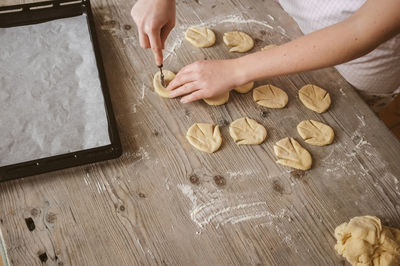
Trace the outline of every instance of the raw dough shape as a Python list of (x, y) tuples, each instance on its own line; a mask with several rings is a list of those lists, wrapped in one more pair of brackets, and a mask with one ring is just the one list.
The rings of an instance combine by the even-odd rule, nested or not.
[[(155, 73), (153, 80), (153, 86), (155, 91), (162, 97), (166, 98), (170, 98), (170, 92), (163, 87), (161, 83), (161, 76), (159, 71)], [(164, 80), (167, 86), (175, 77), (175, 74), (171, 71), (167, 70), (163, 70), (164, 78)]]
[(204, 48), (212, 46), (215, 43), (216, 39), (215, 35), (213, 31), (207, 28), (203, 27), (191, 27), (186, 31), (185, 35), (185, 39), (189, 41), (190, 43), (196, 47)]
[(348, 223), (344, 223), (335, 228), (335, 238), (337, 239), (337, 243), (335, 246), (335, 250), (341, 255), (346, 258), (349, 263), (353, 265), (374, 265), (378, 266), (389, 265), (400, 265), (400, 230), (398, 229), (385, 226), (382, 226), (380, 219), (374, 216), (359, 216), (351, 219)]
[(223, 40), (226, 45), (230, 47), (233, 47), (228, 51), (231, 52), (246, 52), (252, 49), (254, 45), (254, 41), (253, 40), (249, 35), (243, 32), (235, 31), (231, 32), (228, 32), (224, 33)]
[(307, 170), (311, 168), (312, 163), (312, 159), (310, 153), (298, 143), (295, 139), (291, 138), (285, 138), (278, 141), (274, 146), (274, 150), (275, 154), (278, 158), (277, 163), (294, 168), (302, 170)]
[(208, 105), (212, 105), (216, 106), (225, 104), (229, 99), (229, 92), (227, 92), (225, 93), (215, 97), (204, 99), (203, 99)]
[(313, 120), (304, 120), (297, 125), (297, 130), (300, 135), (304, 140), (307, 143), (313, 145), (320, 146), (324, 146), (332, 143), (334, 138), (334, 133), (333, 129), (329, 126), (323, 123)]
[(267, 131), (264, 126), (258, 123), (254, 120), (247, 117), (243, 117), (236, 120), (231, 123), (229, 128), (229, 132), (231, 136), (238, 145), (245, 145), (260, 144), (264, 141), (267, 136)]
[(281, 108), (285, 107), (288, 102), (288, 96), (286, 92), (279, 88), (272, 85), (264, 85), (258, 87), (253, 90), (253, 98), (256, 103), (263, 106), (270, 108)]
[(316, 112), (321, 113), (325, 112), (329, 107), (331, 103), (331, 99), (329, 93), (323, 89), (315, 85), (310, 84), (303, 86), (299, 91), (299, 97), (301, 101), (307, 108)]
[(261, 51), (265, 51), (272, 48), (277, 47), (277, 45), (273, 44), (269, 44), (271, 45), (266, 45), (265, 47), (261, 48)]
[(254, 82), (251, 82), (247, 83), (235, 88), (234, 90), (240, 93), (246, 93), (250, 91), (253, 87), (254, 86)]
[(212, 153), (218, 150), (222, 143), (222, 139), (218, 124), (216, 125), (205, 123), (196, 123), (191, 126), (188, 130), (186, 136), (187, 140), (196, 148), (201, 151)]

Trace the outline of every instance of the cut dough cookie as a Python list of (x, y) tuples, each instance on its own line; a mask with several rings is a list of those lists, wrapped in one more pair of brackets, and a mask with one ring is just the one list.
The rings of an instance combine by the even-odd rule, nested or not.
[(281, 108), (285, 107), (288, 102), (288, 96), (286, 92), (279, 88), (272, 85), (264, 85), (258, 87), (253, 90), (253, 98), (256, 103), (263, 106), (270, 108)]
[(323, 123), (313, 120), (304, 120), (297, 125), (297, 130), (300, 135), (305, 141), (307, 143), (318, 146), (324, 146), (332, 143), (334, 138), (334, 133), (333, 129), (329, 126)]
[(227, 92), (225, 93), (215, 97), (204, 99), (203, 99), (208, 105), (212, 105), (216, 106), (225, 104), (229, 99), (229, 92)]
[(254, 120), (247, 117), (243, 117), (232, 122), (229, 128), (229, 132), (231, 136), (238, 145), (242, 145), (247, 144), (247, 145), (256, 144), (260, 144), (264, 141), (267, 136), (267, 131), (264, 126), (258, 123)]
[(214, 32), (211, 30), (207, 28), (203, 27), (191, 27), (186, 31), (185, 35), (185, 39), (189, 41), (193, 46), (204, 48), (212, 46), (215, 42), (216, 38)]
[(271, 44), (269, 45), (264, 46), (266, 47), (261, 48), (261, 51), (264, 51), (272, 48), (277, 47), (277, 45)]
[[(153, 80), (153, 86), (155, 91), (162, 97), (166, 98), (170, 98), (170, 92), (163, 87), (161, 83), (161, 76), (159, 71), (155, 73)], [(175, 74), (171, 71), (167, 70), (163, 70), (164, 78), (164, 80), (166, 84), (166, 86), (175, 78)]]
[(299, 97), (301, 101), (307, 108), (316, 112), (321, 113), (325, 112), (329, 107), (331, 103), (331, 99), (329, 93), (323, 89), (315, 85), (310, 84), (303, 86), (299, 91)]
[(246, 33), (237, 31), (232, 31), (234, 32), (228, 32), (224, 33), (223, 40), (226, 45), (230, 47), (233, 47), (228, 51), (231, 52), (246, 52), (253, 48), (254, 44), (254, 42), (252, 38), (248, 35)]
[(341, 255), (346, 258), (349, 263), (353, 265), (400, 265), (400, 230), (390, 227), (382, 226), (380, 219), (374, 216), (359, 216), (351, 219), (348, 223), (344, 223), (335, 228), (335, 238), (337, 239), (337, 243), (335, 246), (335, 250)]
[(277, 163), (294, 168), (302, 170), (307, 170), (311, 168), (312, 163), (312, 159), (310, 153), (298, 143), (295, 139), (291, 138), (285, 138), (278, 141), (274, 146), (274, 150), (275, 154), (278, 158)]
[(220, 147), (222, 143), (222, 139), (218, 124), (216, 125), (205, 123), (196, 123), (189, 128), (187, 132), (186, 137), (190, 144), (199, 150), (210, 153), (217, 151)]
[(237, 86), (234, 90), (240, 93), (246, 93), (250, 91), (253, 87), (254, 86), (254, 82), (250, 82), (248, 83), (247, 83), (238, 87)]

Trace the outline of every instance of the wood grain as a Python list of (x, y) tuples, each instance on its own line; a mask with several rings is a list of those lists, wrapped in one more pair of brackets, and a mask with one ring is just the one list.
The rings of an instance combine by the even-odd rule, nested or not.
[[(0, 223), (12, 265), (189, 265), (339, 265), (344, 260), (335, 253), (333, 231), (336, 226), (354, 216), (370, 214), (379, 216), (386, 225), (400, 227), (400, 143), (359, 97), (350, 85), (332, 68), (257, 82), (256, 86), (269, 83), (285, 90), (289, 96), (288, 106), (281, 110), (263, 108), (254, 103), (250, 93), (244, 95), (232, 92), (228, 103), (223, 106), (211, 107), (201, 101), (183, 106), (178, 100), (162, 99), (152, 89), (152, 74), (157, 71), (150, 51), (144, 51), (139, 46), (136, 29), (130, 16), (132, 2), (127, 0), (92, 0), (96, 25), (115, 112), (124, 150), (122, 157), (116, 160), (50, 173), (0, 184)], [(223, 31), (241, 30), (255, 38), (254, 52), (271, 43), (280, 44), (302, 35), (296, 25), (273, 0), (188, 1), (177, 2), (177, 26), (171, 34), (164, 52), (165, 68), (176, 72), (185, 65), (200, 59), (230, 58), (240, 55), (228, 53), (222, 41)], [(314, 162), (312, 169), (304, 173), (277, 165), (272, 144), (286, 136), (294, 137), (311, 152)], [(186, 130), (195, 122), (213, 122), (221, 126), (223, 145), (216, 154), (208, 154), (195, 150), (185, 139)], [(261, 146), (237, 146), (229, 136), (228, 124), (245, 115), (267, 127), (269, 137)], [(317, 147), (304, 143), (296, 132), (296, 124), (305, 119), (313, 119), (330, 125), (337, 135), (332, 145)], [(327, 113), (317, 114), (302, 106), (297, 95), (297, 90), (307, 83), (314, 83), (330, 92), (333, 104)], [(189, 26), (203, 24), (212, 28), (217, 35), (216, 46), (205, 49), (194, 48), (183, 39), (184, 30)], [(24, 1), (5, 0), (1, 4), (19, 3)]]

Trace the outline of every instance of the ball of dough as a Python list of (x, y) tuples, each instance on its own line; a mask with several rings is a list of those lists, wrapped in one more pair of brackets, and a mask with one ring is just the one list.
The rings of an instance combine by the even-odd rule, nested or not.
[(267, 131), (264, 126), (258, 123), (254, 120), (247, 117), (243, 117), (232, 122), (229, 128), (229, 132), (231, 136), (238, 145), (245, 145), (260, 144), (264, 141), (267, 136)]
[(323, 146), (328, 145), (332, 143), (334, 138), (334, 133), (333, 129), (329, 126), (323, 123), (313, 120), (304, 120), (297, 125), (297, 130), (300, 135), (304, 140), (307, 143), (313, 145), (319, 146)]
[(253, 90), (253, 98), (256, 103), (263, 106), (270, 108), (281, 108), (285, 107), (288, 102), (288, 96), (286, 92), (279, 88), (272, 85), (264, 85), (258, 87)]
[(193, 46), (198, 47), (204, 48), (212, 46), (215, 42), (216, 40), (215, 35), (213, 31), (207, 28), (203, 27), (191, 27), (186, 31), (185, 36), (186, 40), (188, 40)]
[(339, 254), (346, 258), (349, 263), (353, 265), (400, 265), (400, 230), (390, 227), (382, 226), (380, 219), (374, 216), (359, 216), (351, 219), (348, 223), (344, 223), (336, 227), (334, 234), (337, 241), (335, 249)]
[[(159, 71), (155, 73), (153, 80), (153, 86), (155, 91), (162, 97), (166, 98), (170, 98), (170, 92), (163, 87), (161, 83), (161, 75)], [(163, 70), (165, 84), (166, 86), (175, 78), (175, 74), (171, 71), (167, 70)]]
[(234, 90), (240, 93), (246, 93), (250, 91), (253, 87), (254, 86), (254, 82), (250, 82), (248, 83), (247, 83), (238, 87), (237, 86)]
[(225, 92), (227, 93), (224, 93), (215, 97), (204, 99), (203, 99), (208, 105), (212, 105), (216, 106), (225, 104), (229, 99), (229, 92)]
[(303, 86), (299, 91), (299, 96), (300, 100), (307, 108), (316, 112), (321, 113), (325, 112), (329, 107), (331, 103), (331, 99), (329, 93), (323, 89), (315, 85), (310, 84)]
[(297, 169), (303, 170), (307, 170), (311, 168), (312, 164), (312, 159), (310, 153), (298, 143), (295, 139), (291, 138), (285, 138), (278, 141), (274, 146), (274, 152), (278, 159), (277, 163)]
[(277, 45), (271, 44), (269, 45), (264, 46), (266, 47), (261, 48), (261, 51), (264, 51), (272, 48), (277, 47)]
[(216, 125), (205, 123), (196, 123), (189, 128), (187, 132), (186, 137), (190, 144), (194, 146), (198, 150), (210, 153), (217, 151), (220, 147), (222, 143), (222, 139), (218, 124)]
[(226, 45), (230, 47), (233, 47), (228, 51), (231, 52), (246, 52), (252, 49), (254, 45), (254, 41), (253, 40), (250, 36), (243, 32), (235, 31), (231, 32), (228, 32), (224, 33), (223, 40)]

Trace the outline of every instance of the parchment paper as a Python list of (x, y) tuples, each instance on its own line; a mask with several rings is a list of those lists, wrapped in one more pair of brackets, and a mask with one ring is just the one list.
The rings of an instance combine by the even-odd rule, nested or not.
[(85, 15), (67, 18), (39, 24), (26, 26), (0, 29), (0, 166), (7, 165), (106, 145), (110, 143), (105, 107), (93, 49), (91, 42)]

